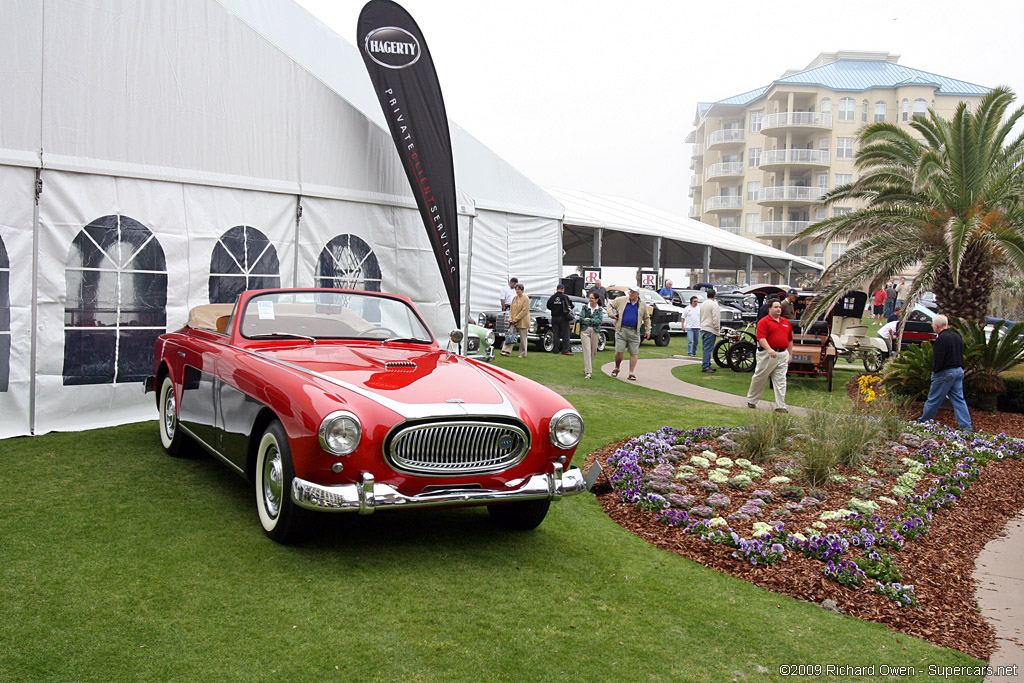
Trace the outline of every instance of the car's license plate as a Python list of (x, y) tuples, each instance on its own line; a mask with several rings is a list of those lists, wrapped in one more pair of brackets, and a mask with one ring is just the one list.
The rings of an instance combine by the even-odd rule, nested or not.
[(804, 363), (808, 363), (812, 362), (810, 354), (800, 354), (794, 353), (791, 358), (791, 362)]

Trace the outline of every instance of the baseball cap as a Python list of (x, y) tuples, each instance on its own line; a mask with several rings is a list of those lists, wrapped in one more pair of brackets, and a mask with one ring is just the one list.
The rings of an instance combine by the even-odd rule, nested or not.
[(789, 289), (787, 293), (787, 295), (797, 295), (798, 293), (796, 289)]
[(640, 293), (640, 288), (636, 285), (632, 285), (629, 287), (629, 291)]
[(565, 288), (564, 284), (560, 283), (559, 283), (556, 288), (558, 290), (564, 290)]

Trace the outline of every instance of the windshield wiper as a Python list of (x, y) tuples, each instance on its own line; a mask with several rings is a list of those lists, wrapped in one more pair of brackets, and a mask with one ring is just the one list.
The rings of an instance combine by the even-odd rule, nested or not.
[(382, 344), (386, 344), (390, 342), (401, 342), (424, 343), (429, 343), (429, 340), (419, 338), (409, 337), (390, 337), (382, 340)]
[(295, 338), (308, 340), (311, 344), (316, 344), (317, 340), (315, 337), (295, 333), (279, 332), (275, 332), (273, 333), (268, 333), (253, 335), (251, 335), (247, 338), (254, 339), (279, 338)]

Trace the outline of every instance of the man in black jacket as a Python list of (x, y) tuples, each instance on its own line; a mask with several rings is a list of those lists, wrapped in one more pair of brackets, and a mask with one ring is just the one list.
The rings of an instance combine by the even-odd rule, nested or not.
[(557, 287), (557, 291), (547, 300), (547, 307), (551, 314), (551, 325), (555, 340), (552, 352), (567, 355), (572, 355), (569, 332), (570, 315), (572, 311), (572, 302), (564, 292), (564, 285), (560, 283)]
[(933, 363), (930, 392), (921, 417), (917, 422), (924, 422), (934, 419), (942, 402), (948, 397), (952, 405), (958, 425), (962, 430), (973, 431), (972, 421), (963, 395), (963, 342), (960, 336), (948, 327), (948, 318), (944, 315), (936, 315), (932, 322), (933, 329), (938, 335), (933, 344)]

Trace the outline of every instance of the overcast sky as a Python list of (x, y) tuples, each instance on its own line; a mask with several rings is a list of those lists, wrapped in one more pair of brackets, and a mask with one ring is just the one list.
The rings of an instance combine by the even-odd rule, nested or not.
[[(899, 64), (987, 86), (1006, 85), (1024, 93), (1023, 5), (1017, 0), (977, 0), (970, 2), (903, 0), (806, 3), (741, 0), (729, 3), (674, 0), (512, 0), (399, 0), (420, 25), (435, 61), (450, 118), (539, 184), (630, 197), (684, 216), (689, 209), (690, 146), (683, 142), (693, 126), (697, 102), (718, 100), (765, 85), (792, 68), (805, 68), (819, 53), (843, 50), (885, 51), (901, 55)], [(300, 4), (353, 44), (362, 0), (299, 0)]]

